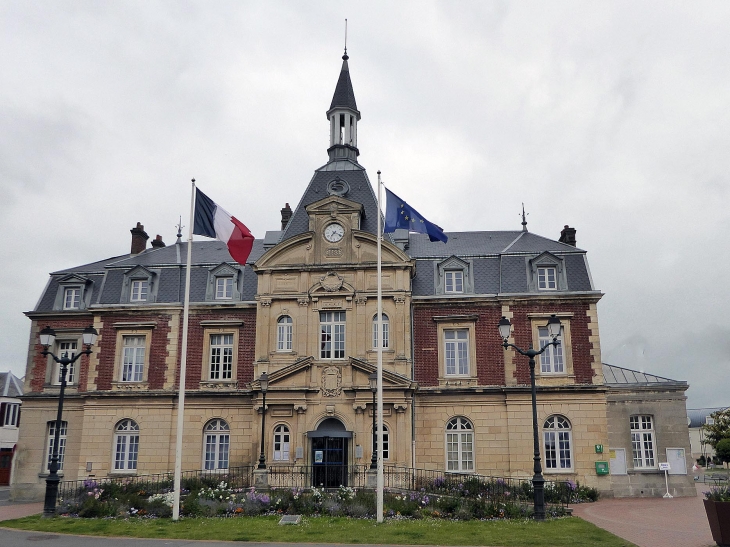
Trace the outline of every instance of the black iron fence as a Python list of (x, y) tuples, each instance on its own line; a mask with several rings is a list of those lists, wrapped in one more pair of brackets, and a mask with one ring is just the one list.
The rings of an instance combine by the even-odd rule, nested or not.
[[(447, 473), (443, 471), (394, 466), (384, 466), (384, 489), (392, 491), (419, 492), (437, 495), (488, 500), (501, 500), (529, 504), (533, 497), (533, 487), (530, 479), (496, 477), (472, 474)], [(329, 489), (347, 486), (357, 489), (366, 488), (369, 466), (363, 465), (275, 465), (268, 468), (268, 487), (308, 489), (313, 487)], [(173, 472), (160, 474), (67, 481), (62, 481), (59, 486), (59, 499), (71, 499), (83, 491), (92, 492), (96, 489), (118, 488), (150, 495), (168, 492), (173, 489)], [(214, 488), (224, 481), (228, 488), (248, 488), (254, 485), (253, 474), (255, 466), (230, 467), (226, 472), (214, 471), (184, 471), (181, 476), (181, 486), (183, 493), (204, 488)], [(568, 507), (576, 486), (568, 481), (545, 481), (545, 504)]]
[[(168, 492), (174, 488), (174, 476), (172, 472), (158, 474), (118, 477), (110, 476), (102, 478), (91, 478), (83, 480), (69, 481), (62, 481), (59, 485), (58, 500), (69, 499), (75, 497), (79, 491), (90, 491), (113, 488), (142, 492), (146, 495), (150, 495)], [(247, 488), (253, 485), (253, 466), (230, 467), (224, 472), (203, 470), (185, 471), (181, 472), (181, 489), (185, 491), (197, 490), (204, 487), (214, 488), (223, 481), (231, 488)]]
[(273, 488), (300, 488), (305, 489), (314, 487), (327, 489), (342, 486), (348, 486), (354, 488), (364, 488), (366, 484), (366, 476), (367, 466), (359, 465), (313, 464), (315, 465), (277, 465), (268, 467), (268, 485)]

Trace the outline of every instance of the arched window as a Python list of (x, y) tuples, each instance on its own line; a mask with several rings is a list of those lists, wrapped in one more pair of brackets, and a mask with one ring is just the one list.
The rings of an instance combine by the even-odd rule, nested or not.
[(214, 419), (206, 424), (204, 431), (204, 452), (205, 456), (204, 467), (205, 470), (215, 470), (228, 469), (229, 463), (229, 448), (230, 444), (229, 427), (227, 423), (221, 419)]
[(133, 471), (137, 469), (137, 464), (139, 444), (139, 426), (134, 420), (128, 419), (124, 419), (116, 425), (114, 438), (115, 454), (114, 471)]
[(547, 418), (543, 426), (543, 435), (545, 459), (545, 466), (547, 470), (571, 470), (573, 466), (572, 450), (571, 425), (569, 421), (566, 417), (559, 415), (554, 415)]
[(278, 319), (277, 326), (277, 351), (292, 351), (292, 346), (293, 323), (291, 316), (284, 315)]
[(473, 471), (474, 467), (473, 425), (465, 418), (461, 417), (457, 417), (450, 420), (446, 426), (446, 449), (447, 471)]
[[(387, 314), (382, 314), (382, 347), (385, 349), (389, 348), (389, 320)], [(372, 330), (373, 334), (373, 348), (377, 348), (377, 313), (373, 317), (373, 326)]]
[(274, 461), (289, 461), (290, 455), (290, 431), (287, 425), (277, 425), (274, 430)]
[[(382, 456), (383, 460), (389, 460), (389, 430), (387, 425), (383, 424), (383, 452)], [(375, 445), (374, 450), (377, 450), (377, 429), (376, 427), (375, 436), (370, 436), (375, 440)]]

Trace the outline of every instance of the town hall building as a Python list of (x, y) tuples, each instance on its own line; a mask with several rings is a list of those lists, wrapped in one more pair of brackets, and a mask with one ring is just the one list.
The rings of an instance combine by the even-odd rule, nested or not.
[[(575, 229), (556, 227), (557, 240), (531, 233), (524, 222), (520, 230), (448, 232), (448, 243), (431, 242), (427, 235), (400, 230), (382, 237), (383, 458), (386, 466), (501, 477), (531, 477), (534, 464), (529, 360), (503, 345), (496, 326), (503, 315), (514, 325), (510, 342), (524, 348), (548, 343), (547, 319), (555, 314), (561, 321), (560, 343), (539, 356), (536, 369), (540, 444), (546, 480), (575, 480), (611, 495), (618, 484), (617, 495), (661, 495), (665, 480), (657, 465), (671, 457), (685, 472), (669, 476), (674, 495), (695, 495), (686, 467), (690, 453), (684, 402), (685, 382), (628, 375), (602, 363), (597, 305), (603, 293), (593, 284), (585, 250), (577, 248)], [(316, 169), (295, 208), (285, 205), (275, 229), (256, 240), (245, 267), (232, 260), (224, 243), (211, 240), (193, 242), (182, 469), (219, 471), (258, 464), (262, 439), (267, 470), (337, 465), (344, 471), (323, 486), (347, 484), (349, 467), (369, 464), (373, 448), (373, 396), (368, 379), (377, 369), (377, 205), (374, 186), (359, 160), (358, 127), (360, 120), (346, 54), (327, 116), (330, 132), (326, 164)], [(61, 437), (63, 480), (171, 472), (174, 462), (187, 242), (165, 245), (159, 235), (149, 246), (143, 224), (132, 228), (131, 253), (52, 273), (36, 307), (26, 314), (32, 322), (23, 400), (23, 422), (16, 452), (13, 485), (15, 498), (42, 496), (55, 424), (60, 381), (58, 365), (42, 353), (38, 332), (48, 325), (56, 331), (54, 354), (81, 352), (81, 331), (91, 324), (99, 333), (97, 343), (68, 371)], [(259, 377), (268, 374), (265, 409)], [(312, 473), (313, 486), (322, 484), (322, 477)], [(684, 428), (674, 423), (684, 411)]]

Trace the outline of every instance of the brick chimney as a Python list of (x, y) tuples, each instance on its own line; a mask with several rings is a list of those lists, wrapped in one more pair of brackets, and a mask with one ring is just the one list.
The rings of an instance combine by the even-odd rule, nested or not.
[(576, 247), (576, 229), (572, 228), (565, 224), (563, 231), (562, 229), (559, 241), (572, 246)]
[(162, 239), (162, 236), (158, 234), (154, 240), (151, 243), (152, 248), (156, 249), (165, 247), (166, 246)]
[(290, 207), (289, 203), (286, 203), (285, 207), (281, 209), (281, 227), (282, 231), (285, 229), (288, 223), (291, 218), (293, 213)]
[(144, 230), (144, 226), (138, 222), (136, 226), (130, 230), (132, 235), (131, 246), (130, 254), (138, 254), (144, 251), (146, 247), (146, 242), (149, 238), (148, 234)]

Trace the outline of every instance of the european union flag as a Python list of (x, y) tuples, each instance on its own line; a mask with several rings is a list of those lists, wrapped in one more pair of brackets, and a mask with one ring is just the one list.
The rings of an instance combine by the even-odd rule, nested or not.
[(393, 232), (397, 229), (406, 229), (412, 232), (424, 233), (429, 236), (430, 241), (435, 241), (439, 240), (446, 243), (448, 238), (440, 227), (430, 222), (424, 218), (412, 207), (392, 192), (386, 188), (386, 211), (384, 232), (389, 233)]

